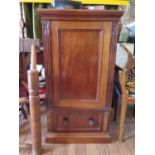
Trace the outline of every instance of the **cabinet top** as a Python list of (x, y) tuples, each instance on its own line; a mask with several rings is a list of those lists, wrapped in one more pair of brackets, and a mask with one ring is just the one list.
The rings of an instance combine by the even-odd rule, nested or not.
[(41, 19), (45, 19), (58, 20), (103, 20), (118, 21), (123, 14), (123, 11), (100, 10), (94, 10), (78, 9), (67, 9), (63, 10), (51, 9), (39, 9), (37, 10), (40, 15), (41, 15)]

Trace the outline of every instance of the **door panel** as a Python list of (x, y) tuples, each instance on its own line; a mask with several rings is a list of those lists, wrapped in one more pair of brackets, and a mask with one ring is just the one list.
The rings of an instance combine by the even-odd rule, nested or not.
[(109, 55), (111, 35), (111, 22), (83, 22), (59, 21), (55, 21), (51, 23), (51, 36), (52, 50), (53, 74), (53, 107), (66, 107), (94, 108), (98, 109), (105, 106), (106, 93), (107, 85), (107, 80), (109, 60)]
[[(82, 30), (62, 30), (60, 31), (59, 32), (59, 39), (60, 37), (59, 44), (59, 57), (60, 89), (60, 98), (63, 99), (96, 99), (97, 91), (97, 89), (98, 68), (99, 52), (95, 52), (100, 50), (99, 49), (99, 36), (102, 31)], [(96, 38), (95, 40), (93, 39)]]

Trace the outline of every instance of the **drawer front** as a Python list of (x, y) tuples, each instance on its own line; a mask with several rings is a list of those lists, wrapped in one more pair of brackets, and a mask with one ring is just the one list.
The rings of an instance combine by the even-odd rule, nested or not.
[(54, 111), (53, 114), (53, 130), (56, 131), (101, 131), (102, 113), (100, 112), (96, 112), (78, 111)]

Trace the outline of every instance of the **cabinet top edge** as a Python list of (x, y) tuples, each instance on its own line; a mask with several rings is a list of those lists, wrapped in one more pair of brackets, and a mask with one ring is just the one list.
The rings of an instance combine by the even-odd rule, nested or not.
[(118, 19), (122, 16), (124, 12), (122, 11), (105, 10), (94, 10), (78, 9), (67, 9), (63, 10), (51, 9), (37, 9), (38, 12), (41, 16), (41, 18), (45, 17), (50, 19), (51, 18), (54, 16), (57, 16), (62, 17), (60, 16), (67, 17), (75, 17), (75, 16), (83, 18), (82, 17), (92, 18), (90, 17), (103, 18), (109, 18)]

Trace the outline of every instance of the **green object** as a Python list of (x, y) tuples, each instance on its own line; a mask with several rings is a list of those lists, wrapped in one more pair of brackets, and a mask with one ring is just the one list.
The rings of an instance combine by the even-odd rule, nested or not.
[(41, 23), (40, 16), (38, 14), (37, 9), (40, 8), (45, 8), (46, 6), (46, 4), (37, 3), (33, 3), (32, 6), (32, 8), (33, 12), (32, 10), (33, 22), (33, 38), (36, 39), (40, 39), (41, 41), (42, 37)]
[(32, 25), (33, 27), (32, 18), (32, 4), (30, 3), (23, 3), (24, 18), (25, 19), (26, 33), (27, 38), (33, 38), (33, 30)]
[(105, 9), (108, 10), (118, 10), (118, 5), (105, 5)]
[(128, 33), (126, 29), (124, 28), (123, 28), (120, 34), (119, 41), (120, 42), (127, 42), (128, 37)]
[(50, 4), (40, 3), (23, 3), (24, 15), (25, 22), (26, 26), (26, 37), (29, 38), (36, 39), (40, 39), (41, 41), (42, 37), (42, 33), (41, 22), (40, 17), (37, 11), (38, 8), (49, 8), (50, 6)]

